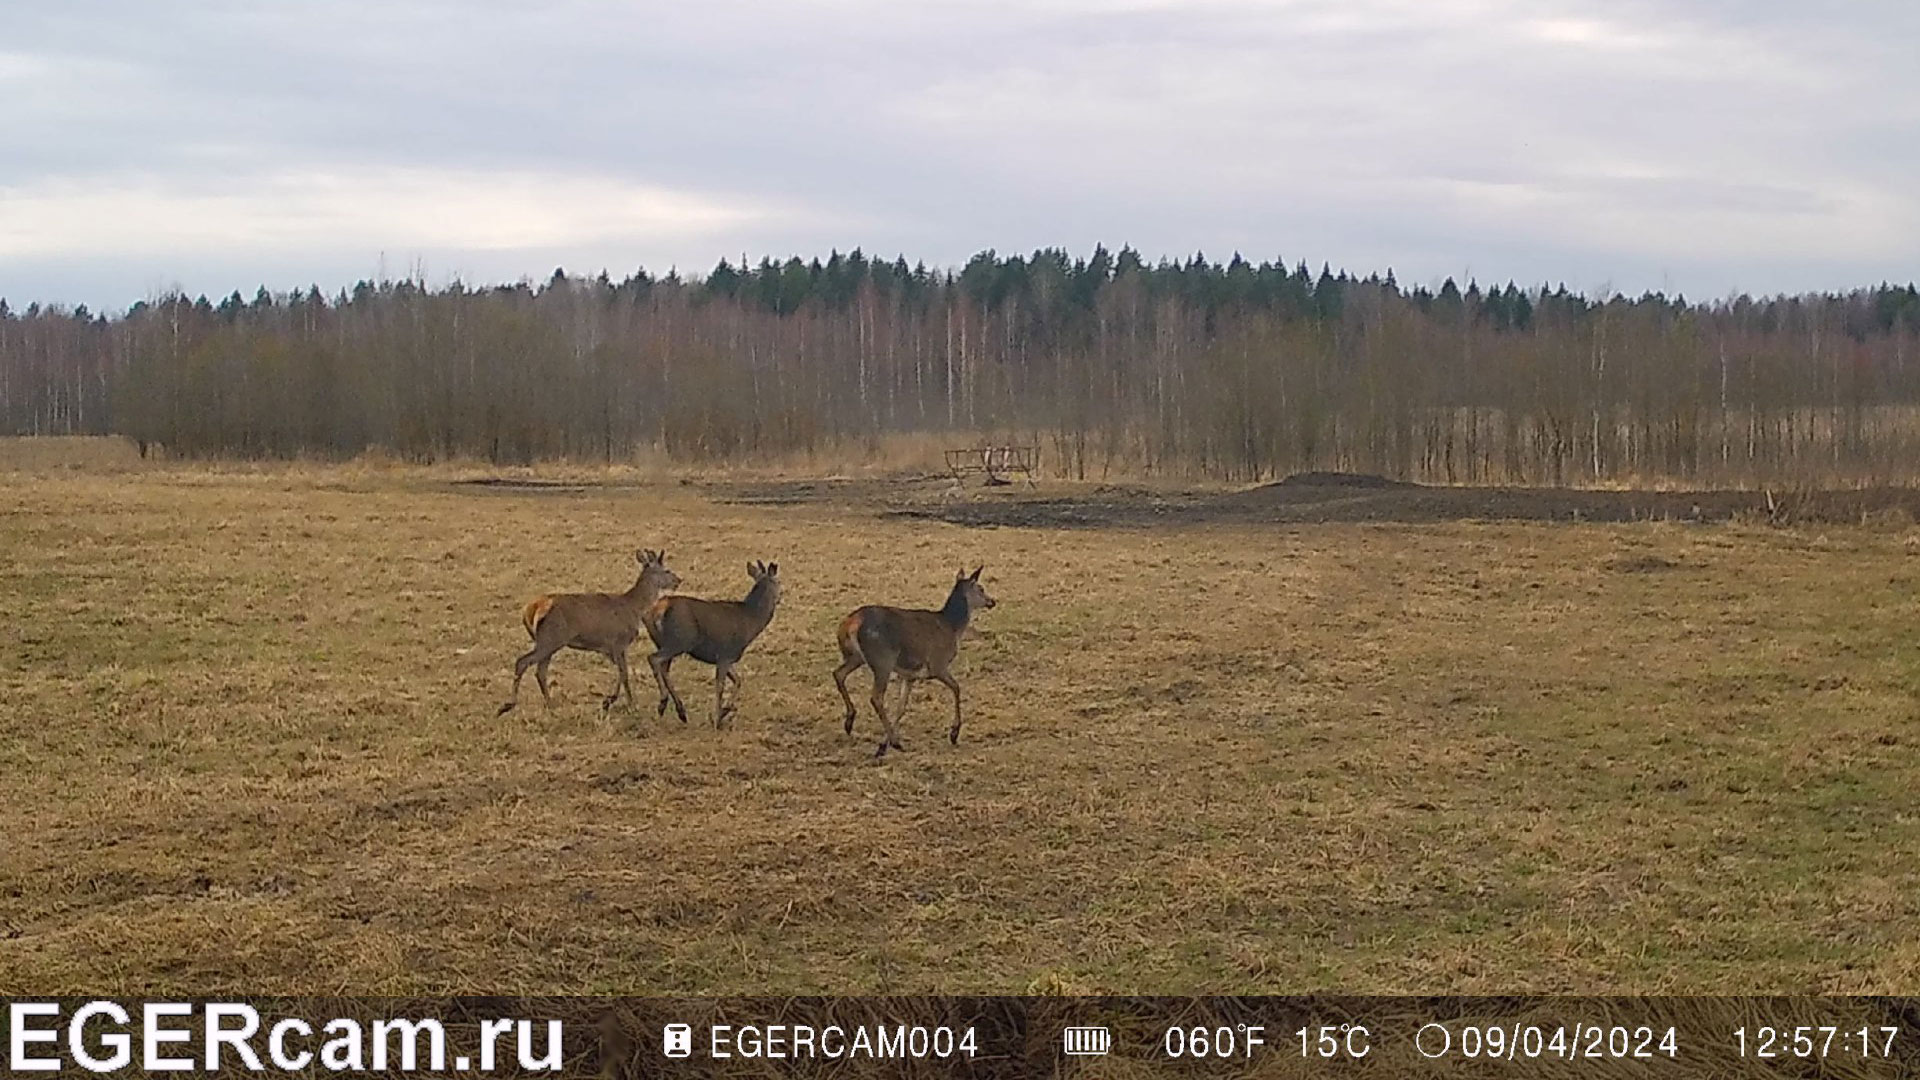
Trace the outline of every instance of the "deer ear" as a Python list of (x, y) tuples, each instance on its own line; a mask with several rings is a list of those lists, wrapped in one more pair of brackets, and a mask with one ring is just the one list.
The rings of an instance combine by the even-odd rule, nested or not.
[(777, 576), (778, 564), (776, 562), (766, 564), (766, 573), (768, 577)]
[(983, 564), (975, 568), (970, 576), (969, 580), (976, 582), (979, 580), (980, 575), (984, 568)]

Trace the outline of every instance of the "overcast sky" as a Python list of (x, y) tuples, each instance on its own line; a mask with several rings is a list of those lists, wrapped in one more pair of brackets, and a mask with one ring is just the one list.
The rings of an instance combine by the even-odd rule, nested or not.
[(1842, 288), (1920, 278), (1920, 2), (1898, 0), (1814, 4), (1784, 0), (943, 0), (699, 0), (695, 3), (65, 0), (6, 5), (0, 39), (0, 297), (118, 307), (176, 285), (198, 294), (344, 283), (421, 266), (429, 281), (495, 282), (568, 271), (707, 271), (719, 258), (862, 249), (955, 267), (976, 251), (1131, 244), (1145, 254), (1275, 257), (1434, 282), (1446, 275), (1708, 296)]

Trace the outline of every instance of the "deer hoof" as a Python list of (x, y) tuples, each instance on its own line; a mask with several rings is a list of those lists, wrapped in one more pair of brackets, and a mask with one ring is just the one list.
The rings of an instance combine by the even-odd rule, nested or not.
[(669, 703), (668, 699), (663, 697), (658, 701), (656, 712), (656, 718), (663, 717)]
[(958, 745), (960, 734), (960, 729), (957, 727), (950, 729), (950, 744), (956, 746)]
[(880, 760), (884, 757), (888, 748), (888, 744), (884, 739), (879, 745), (873, 756), (874, 760)]
[(496, 713), (496, 716), (502, 716), (515, 708), (517, 703), (510, 701), (500, 706)]
[(855, 722), (855, 717), (852, 713), (845, 718), (844, 725), (844, 731), (848, 736), (852, 735)]

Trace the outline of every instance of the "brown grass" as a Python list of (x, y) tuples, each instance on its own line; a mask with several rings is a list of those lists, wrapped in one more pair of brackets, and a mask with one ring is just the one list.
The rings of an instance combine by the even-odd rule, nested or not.
[[(1920, 540), (1910, 530), (1658, 525), (1180, 526), (1125, 530), (977, 529), (876, 515), (866, 505), (729, 505), (673, 483), (555, 493), (457, 487), (422, 471), (308, 468), (272, 470), (0, 470), (0, 601), (10, 613), (0, 641), (0, 984), (19, 992), (1296, 992), (1910, 992), (1920, 987), (1920, 828), (1912, 596)], [(736, 727), (712, 731), (710, 668), (679, 666), (692, 724), (597, 708), (612, 668), (585, 653), (556, 660), (557, 706), (493, 718), (524, 640), (517, 605), (540, 590), (624, 588), (641, 546), (664, 547), (692, 593), (743, 595), (748, 559), (778, 559), (786, 586), (780, 614), (747, 657)], [(921, 687), (904, 729), (909, 753), (874, 766), (872, 715), (841, 736), (833, 623), (858, 602), (936, 605), (959, 564), (982, 563), (996, 599), (955, 668), (969, 696), (963, 744), (946, 746), (942, 694)]]
[(39, 437), (0, 437), (0, 472), (46, 473), (51, 472), (87, 473), (116, 472), (147, 467), (150, 463), (141, 458), (133, 441), (118, 437), (43, 436)]

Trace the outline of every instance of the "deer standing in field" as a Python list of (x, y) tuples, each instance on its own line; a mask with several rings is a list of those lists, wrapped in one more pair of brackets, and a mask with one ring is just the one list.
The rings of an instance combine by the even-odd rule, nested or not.
[(537, 682), (545, 702), (551, 706), (548, 677), (549, 664), (554, 655), (565, 648), (601, 653), (614, 663), (619, 676), (612, 693), (603, 700), (603, 712), (611, 709), (624, 688), (630, 705), (633, 701), (627, 662), (628, 650), (637, 637), (650, 609), (663, 594), (679, 585), (681, 579), (664, 565), (664, 552), (644, 550), (635, 553), (642, 569), (634, 585), (623, 594), (591, 593), (546, 594), (529, 601), (522, 609), (522, 622), (534, 644), (530, 650), (516, 659), (512, 698), (500, 707), (497, 715), (503, 715), (516, 706), (520, 683), (529, 665), (535, 668)]
[(682, 723), (687, 722), (687, 710), (670, 681), (669, 670), (673, 661), (682, 654), (715, 666), (715, 727), (719, 729), (738, 706), (727, 704), (725, 690), (728, 680), (735, 684), (736, 699), (743, 682), (734, 667), (749, 646), (771, 621), (778, 599), (777, 563), (749, 563), (747, 569), (755, 584), (741, 601), (716, 601), (680, 595), (660, 597), (650, 609), (646, 625), (657, 650), (648, 658), (661, 695), (655, 715), (663, 716), (670, 699)]
[(901, 712), (904, 716), (913, 681), (932, 679), (943, 683), (953, 694), (954, 716), (949, 734), (951, 743), (957, 745), (962, 724), (961, 687), (948, 670), (975, 610), (996, 606), (979, 581), (982, 566), (970, 574), (960, 571), (941, 610), (915, 610), (876, 605), (864, 606), (846, 616), (837, 633), (843, 661), (833, 676), (846, 705), (845, 732), (852, 733), (857, 711), (847, 685), (847, 676), (864, 664), (872, 670), (873, 686), (870, 700), (884, 730), (875, 758), (883, 757), (889, 747), (901, 750), (897, 717), (889, 717), (884, 696), (891, 676), (897, 672), (906, 679)]

